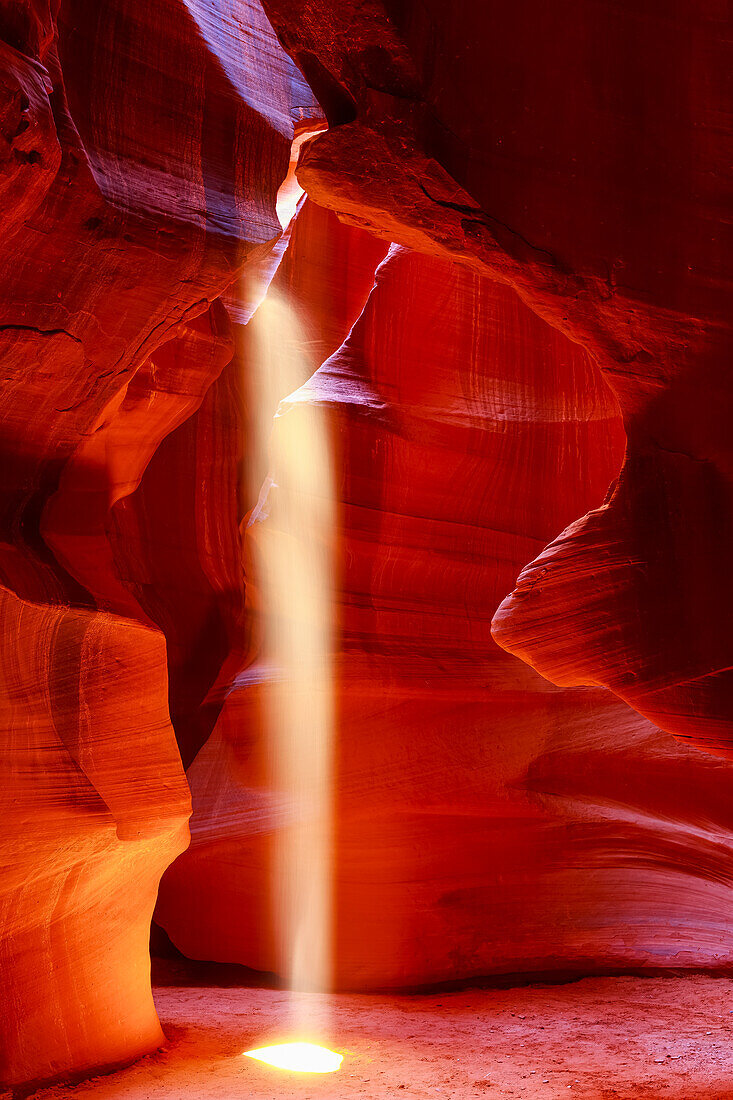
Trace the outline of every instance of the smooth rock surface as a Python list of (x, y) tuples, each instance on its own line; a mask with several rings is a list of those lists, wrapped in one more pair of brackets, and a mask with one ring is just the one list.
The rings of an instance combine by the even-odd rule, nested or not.
[(401, 244), (454, 258), (507, 282), (539, 313), (594, 355), (619, 398), (629, 441), (624, 469), (608, 504), (567, 531), (526, 573), (496, 619), (496, 640), (558, 684), (604, 684), (662, 727), (713, 752), (727, 756), (733, 737), (730, 559), (733, 472), (730, 461), (731, 254), (730, 97), (733, 33), (730, 11), (715, 0), (683, 0), (670, 6), (571, 0), (549, 7), (538, 0), (441, 3), (437, 0), (266, 0), (266, 8), (284, 44), (302, 64), (329, 117), (331, 129), (304, 150), (298, 177), (315, 200)]
[[(448, 262), (394, 247), (380, 267), (364, 310), (342, 345), (279, 410), (273, 446), (293, 435), (289, 423), (317, 405), (327, 409), (338, 467), (339, 548), (336, 564), (339, 639), (335, 662), (336, 719), (335, 982), (345, 988), (393, 988), (495, 973), (572, 973), (620, 966), (727, 966), (733, 952), (726, 880), (733, 850), (729, 804), (733, 780), (728, 768), (662, 733), (603, 690), (557, 690), (494, 644), (491, 617), (519, 567), (574, 516), (601, 502), (624, 457), (624, 439), (618, 404), (589, 356), (529, 311), (513, 291)], [(163, 879), (156, 916), (183, 954), (282, 973), (272, 875), (274, 850), (289, 830), (287, 793), (276, 789), (267, 732), (271, 692), (282, 674), (255, 651), (225, 703), (215, 730), (188, 771), (194, 805), (191, 846)], [(245, 549), (256, 539), (275, 553), (278, 532), (269, 499), (286, 488), (275, 457), (268, 497), (246, 529)], [(272, 615), (248, 554), (248, 599), (254, 614)], [(319, 303), (295, 297), (317, 334)], [(320, 262), (324, 228), (312, 238)], [(358, 231), (329, 224), (352, 239)]]
[[(259, 491), (268, 469), (253, 447), (252, 363), (269, 325), (255, 309), (269, 280), (302, 325), (302, 376), (293, 396), (270, 387), (257, 415), (280, 408), (274, 444), (316, 406), (327, 411), (338, 474), (336, 708), (335, 980), (351, 988), (395, 987), (490, 973), (584, 973), (621, 967), (730, 965), (731, 773), (723, 761), (733, 743), (730, 553), (733, 509), (730, 437), (730, 12), (717, 0), (661, 4), (471, 0), (262, 0), (98, 0), (0, 2), (0, 574), (3, 752), (0, 761), (0, 982), (5, 993), (0, 1082), (18, 1085), (91, 1072), (138, 1056), (162, 1041), (149, 987), (147, 929), (160, 874), (185, 844), (189, 802), (179, 749), (194, 793), (193, 847), (166, 875), (157, 916), (188, 955), (282, 970), (273, 935), (269, 858), (284, 816), (269, 765), (263, 711), (274, 673), (262, 658), (261, 629), (272, 615), (253, 568), (255, 546), (283, 540)], [(284, 237), (300, 140), (298, 179), (311, 196)]]
[[(201, 408), (197, 434), (206, 438), (207, 392), (234, 354), (232, 326), (219, 297), (247, 264), (260, 264), (281, 234), (276, 194), (288, 171), (294, 131), (320, 115), (309, 89), (277, 41), (259, 4), (168, 1), (152, 5), (116, 0), (24, 3), (0, 4), (0, 456), (0, 580), (2, 668), (0, 948), (0, 1082), (25, 1087), (30, 1082), (79, 1074), (131, 1060), (163, 1041), (150, 992), (148, 936), (160, 872), (186, 845), (190, 801), (169, 711), (169, 662), (173, 701), (191, 726), (206, 725), (200, 706), (227, 655), (221, 638), (184, 699), (180, 683), (197, 652), (192, 640), (211, 611), (211, 587), (226, 587), (227, 565), (213, 569), (218, 537), (185, 503), (176, 518), (181, 534), (161, 533), (172, 490), (211, 478), (211, 511), (225, 514), (233, 481), (232, 530), (237, 537), (236, 455), (230, 448), (222, 478), (216, 456), (183, 449), (167, 483), (138, 493), (146, 468), (166, 437)], [(185, 627), (167, 612), (171, 589), (187, 589), (190, 575), (200, 578)], [(236, 546), (233, 587), (241, 613), (242, 586)], [(137, 502), (117, 521), (132, 495)]]

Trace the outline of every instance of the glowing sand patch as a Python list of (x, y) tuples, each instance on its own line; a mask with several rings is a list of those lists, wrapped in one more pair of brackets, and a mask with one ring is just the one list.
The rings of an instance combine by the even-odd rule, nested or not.
[(290, 1043), (275, 1045), (246, 1052), (244, 1056), (257, 1060), (277, 1068), (294, 1072), (323, 1073), (336, 1072), (340, 1067), (343, 1056), (323, 1047), (309, 1043)]

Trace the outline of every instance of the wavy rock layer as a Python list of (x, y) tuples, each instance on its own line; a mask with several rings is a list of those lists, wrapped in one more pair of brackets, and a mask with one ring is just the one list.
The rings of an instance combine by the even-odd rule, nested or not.
[[(491, 617), (519, 568), (574, 516), (601, 502), (624, 457), (624, 437), (617, 402), (588, 355), (531, 313), (512, 291), (445, 261), (393, 248), (380, 268), (363, 312), (340, 348), (281, 407), (275, 435), (284, 438), (315, 403), (327, 408), (339, 465), (340, 549), (337, 563), (340, 639), (337, 660), (337, 840), (334, 889), (336, 983), (353, 989), (410, 986), (492, 973), (569, 973), (612, 968), (728, 964), (733, 956), (733, 931), (724, 917), (733, 852), (732, 776), (725, 766), (677, 743), (602, 690), (558, 690), (495, 645)], [(288, 820), (281, 793), (273, 786), (264, 717), (273, 670), (256, 658), (230, 693), (214, 732), (187, 772), (193, 795), (192, 845), (163, 878), (157, 917), (186, 955), (277, 971), (284, 965), (275, 942), (270, 878), (272, 853)], [(354, 271), (368, 239), (312, 209), (296, 227), (301, 273), (324, 258), (349, 256)], [(279, 538), (265, 502), (246, 540)], [(318, 339), (324, 339), (316, 296), (295, 298)], [(267, 615), (256, 595), (257, 577), (249, 575), (249, 598)]]
[[(0, 764), (0, 983), (3, 993), (0, 1083), (16, 1085), (84, 1072), (138, 1056), (163, 1040), (150, 994), (148, 932), (160, 873), (185, 845), (190, 801), (168, 709), (168, 686), (183, 740), (214, 724), (200, 706), (227, 657), (226, 630), (243, 605), (237, 533), (236, 432), (226, 439), (226, 470), (193, 515), (194, 488), (222, 464), (207, 426), (227, 391), (207, 392), (234, 353), (232, 327), (219, 297), (246, 265), (260, 265), (281, 232), (275, 197), (288, 169), (294, 131), (320, 114), (302, 78), (279, 46), (259, 4), (165, 0), (160, 4), (31, 0), (0, 7), (0, 417), (1, 421), (0, 570), (3, 752)], [(214, 515), (231, 528), (231, 553), (222, 555)], [(163, 440), (188, 419), (184, 431), (162, 455)], [(137, 489), (153, 454), (157, 461), (144, 491)], [(208, 654), (186, 686), (187, 672), (207, 646)], [(187, 595), (187, 615), (169, 608)]]
[(564, 533), (527, 572), (497, 618), (496, 639), (559, 684), (604, 684), (664, 728), (715, 753), (729, 755), (733, 738), (730, 560), (733, 471), (730, 460), (731, 248), (729, 151), (732, 133), (728, 88), (733, 24), (717, 0), (682, 0), (669, 10), (637, 3), (569, 0), (551, 8), (537, 0), (442, 3), (437, 0), (346, 0), (266, 0), (265, 6), (286, 47), (299, 59), (328, 112), (332, 129), (305, 150), (298, 178), (316, 200), (402, 244), (450, 256), (514, 285), (532, 308), (594, 354), (619, 398), (629, 442), (625, 468), (609, 503)]
[[(282, 406), (280, 436), (316, 403), (328, 411), (340, 473), (336, 913), (338, 982), (351, 986), (400, 985), (507, 970), (595, 970), (621, 965), (729, 963), (730, 772), (657, 730), (598, 687), (602, 684), (677, 737), (723, 755), (731, 751), (731, 488), (729, 95), (731, 23), (717, 0), (642, 7), (632, 0), (498, 3), (494, 0), (264, 0), (279, 35), (324, 105), (331, 129), (304, 147), (297, 176), (315, 200), (352, 222), (349, 230), (307, 204), (286, 243), (278, 214), (294, 201), (293, 138), (323, 123), (311, 93), (255, 0), (65, 0), (0, 3), (0, 573), (3, 752), (0, 768), (0, 982), (8, 994), (0, 1051), (0, 1081), (17, 1085), (112, 1065), (154, 1047), (161, 1037), (149, 992), (146, 930), (160, 872), (185, 843), (189, 803), (175, 738), (188, 765), (196, 806), (194, 846), (166, 878), (159, 917), (187, 953), (279, 969), (268, 897), (268, 853), (281, 822), (261, 730), (269, 675), (259, 652), (259, 618), (273, 615), (253, 580), (245, 609), (238, 526), (259, 475), (245, 385), (260, 336), (255, 308), (270, 277), (306, 322), (316, 375)], [(245, 561), (256, 540), (283, 538), (262, 508), (248, 529)]]
[(3, 624), (0, 699), (3, 727), (0, 917), (2, 928), (0, 954), (3, 994), (2, 1067), (4, 1082), (20, 1084), (115, 1065), (152, 1050), (163, 1041), (150, 993), (149, 927), (160, 873), (188, 843), (189, 795), (168, 716), (164, 641), (159, 633), (112, 615), (27, 603), (4, 591), (1, 598)]

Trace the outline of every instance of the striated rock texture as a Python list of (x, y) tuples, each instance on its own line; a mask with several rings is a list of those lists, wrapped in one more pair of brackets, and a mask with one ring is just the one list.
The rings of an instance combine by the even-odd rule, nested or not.
[[(731, 771), (678, 739), (725, 756), (733, 741), (730, 559), (733, 516), (730, 423), (730, 14), (718, 0), (676, 0), (671, 4), (462, 0), (206, 0), (0, 0), (0, 575), (3, 748), (0, 757), (0, 1083), (20, 1087), (121, 1063), (162, 1041), (150, 994), (147, 930), (160, 874), (187, 842), (188, 774), (194, 797), (193, 846), (166, 875), (157, 916), (186, 954), (281, 970), (268, 890), (270, 855), (287, 812), (271, 774), (262, 711), (273, 678), (261, 650), (262, 626), (275, 616), (252, 569), (257, 545), (283, 543), (268, 503), (277, 500), (279, 469), (254, 507), (268, 469), (251, 441), (283, 397), (273, 450), (314, 406), (327, 410), (337, 471), (340, 535), (337, 541), (335, 962), (341, 986), (405, 986), (484, 973), (730, 964)], [(265, 380), (253, 411), (252, 364), (269, 340), (288, 342), (256, 309), (269, 282), (303, 327), (295, 394)], [(298, 197), (294, 160), (305, 135), (324, 126), (316, 94), (331, 128), (301, 148), (296, 177), (310, 194), (289, 234), (280, 234)]]
[[(316, 403), (328, 410), (334, 453), (339, 456), (338, 645), (336, 672), (335, 982), (351, 989), (399, 987), (499, 973), (572, 973), (627, 967), (731, 965), (733, 931), (726, 917), (733, 852), (732, 775), (727, 766), (679, 744), (601, 689), (558, 690), (494, 644), (490, 625), (497, 606), (521, 566), (576, 515), (601, 502), (624, 457), (624, 437), (617, 403), (588, 354), (533, 315), (512, 290), (446, 261), (393, 248), (381, 266), (361, 315), (343, 344), (279, 410), (272, 453)], [(163, 878), (156, 916), (185, 955), (282, 972), (270, 878), (274, 848), (291, 823), (285, 793), (274, 786), (265, 717), (270, 685), (279, 673), (256, 655), (229, 695), (214, 732), (188, 771), (194, 805), (191, 846)], [(294, 229), (302, 281), (292, 291), (316, 346), (326, 340), (316, 295), (308, 293), (310, 256), (318, 278), (325, 255), (357, 272), (370, 239), (306, 205)], [(288, 537), (273, 527), (273, 495), (288, 490), (275, 463), (269, 494), (248, 527), (246, 543)], [(248, 573), (248, 600), (262, 615), (275, 614), (257, 594), (258, 577)], [(339, 279), (329, 274), (335, 297), (330, 317), (339, 316)]]
[(4, 1084), (21, 1084), (117, 1064), (148, 1052), (163, 1042), (150, 991), (149, 928), (160, 873), (188, 843), (189, 798), (168, 715), (164, 641), (160, 633), (110, 614), (25, 602), (4, 589), (0, 597), (2, 608), (0, 711), (3, 720), (1, 869), (0, 874), (0, 970), (3, 990), (2, 1079)]
[(536, 0), (441, 3), (436, 0), (266, 0), (266, 8), (283, 42), (303, 67), (329, 115), (330, 132), (313, 142), (302, 156), (299, 179), (316, 200), (402, 244), (454, 257), (515, 286), (529, 306), (594, 354), (620, 400), (628, 438), (627, 458), (613, 495), (603, 507), (570, 528), (522, 575), (515, 595), (502, 606), (496, 620), (496, 639), (559, 684), (604, 684), (662, 727), (715, 753), (729, 755), (733, 738), (730, 559), (733, 479), (727, 428), (732, 410), (727, 366), (731, 356), (731, 123), (729, 79), (733, 31), (730, 10), (716, 0), (681, 0), (671, 6), (572, 0), (549, 6)]
[[(245, 267), (261, 265), (281, 233), (275, 199), (289, 166), (294, 133), (321, 113), (256, 2), (169, 0), (157, 3), (24, 0), (0, 5), (0, 452), (0, 573), (3, 747), (0, 756), (0, 977), (3, 1007), (0, 1034), (0, 1083), (13, 1086), (86, 1072), (136, 1057), (163, 1041), (150, 993), (148, 934), (160, 873), (187, 844), (190, 800), (168, 708), (184, 740), (204, 739), (214, 720), (202, 704), (225, 664), (243, 602), (237, 531), (237, 435), (212, 437), (211, 419), (231, 398), (225, 382), (208, 392), (234, 353), (232, 326), (219, 298)], [(219, 518), (233, 547), (229, 555), (216, 524)], [(154, 455), (150, 478), (143, 489), (140, 480)]]

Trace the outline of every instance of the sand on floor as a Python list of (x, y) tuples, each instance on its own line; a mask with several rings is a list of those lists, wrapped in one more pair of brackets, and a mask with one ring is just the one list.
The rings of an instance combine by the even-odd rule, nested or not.
[(663, 978), (603, 977), (551, 986), (539, 985), (508, 989), (476, 989), (420, 995), (336, 995), (314, 999), (313, 1012), (324, 1014), (320, 1038), (344, 1056), (341, 1070), (329, 1075), (293, 1074), (268, 1067), (241, 1056), (246, 1049), (309, 1037), (290, 1030), (291, 997), (275, 989), (172, 984), (155, 988), (155, 999), (168, 1042), (165, 1048), (124, 1070), (70, 1087), (55, 1087), (36, 1094), (40, 1099), (104, 1100), (350, 1100), (427, 1100), (509, 1098), (545, 1100), (571, 1096), (604, 1100), (632, 1100), (655, 1097), (670, 1100), (733, 1100), (733, 979), (699, 976)]

